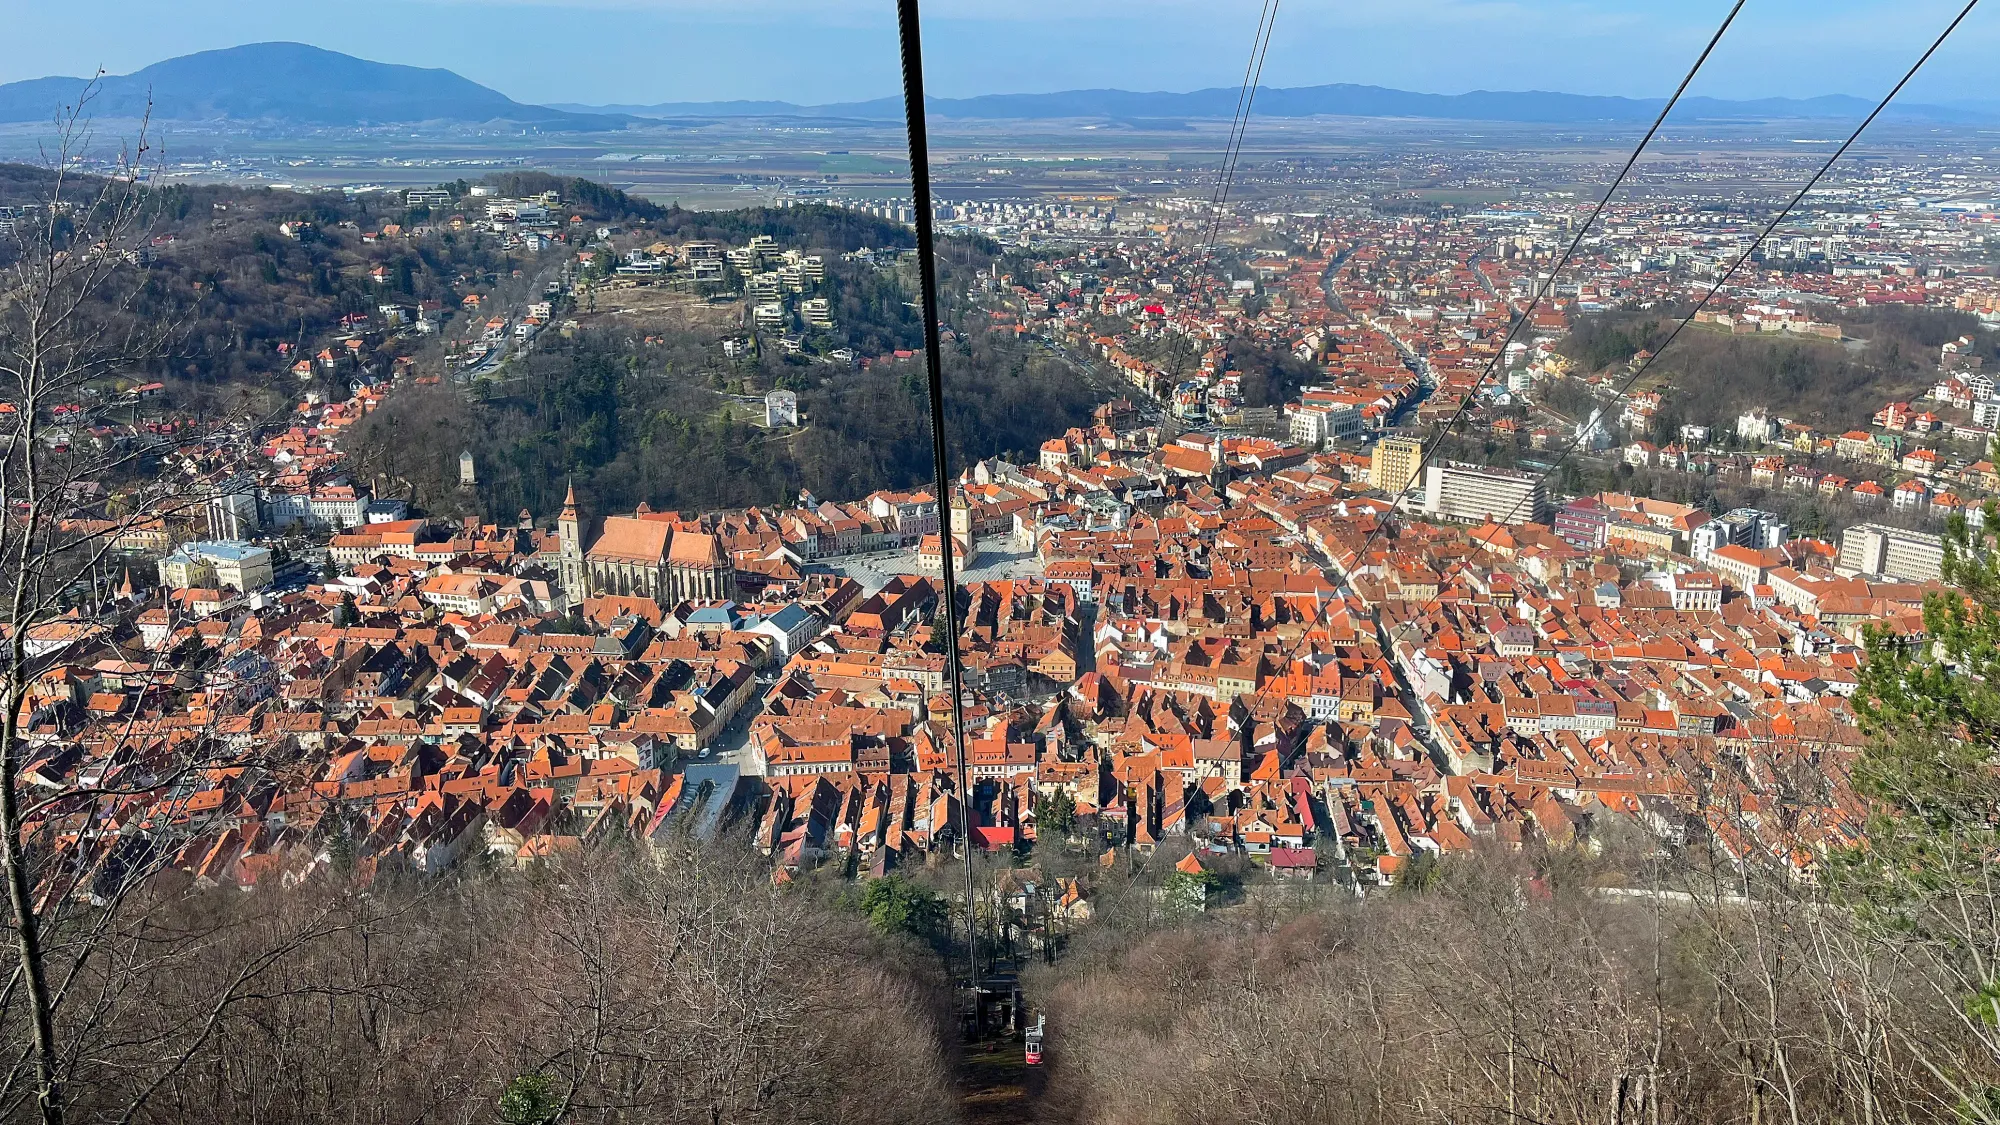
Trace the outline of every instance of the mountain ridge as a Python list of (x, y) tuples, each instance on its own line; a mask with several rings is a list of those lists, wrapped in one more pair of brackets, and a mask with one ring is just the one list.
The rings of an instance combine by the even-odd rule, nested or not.
[[(266, 122), (299, 127), (357, 127), (437, 121), (466, 124), (501, 121), (566, 131), (599, 131), (626, 127), (624, 116), (571, 111), (521, 103), (448, 70), (376, 62), (304, 44), (269, 41), (169, 58), (128, 74), (97, 78), (88, 103), (91, 116), (132, 119), (148, 114), (162, 121)], [(50, 121), (62, 106), (75, 103), (93, 80), (55, 75), (0, 85), (0, 123)]]
[[(868, 121), (901, 119), (902, 99), (889, 97), (813, 105), (767, 100), (608, 105), (522, 103), (449, 70), (376, 62), (299, 43), (266, 42), (176, 56), (125, 75), (96, 78), (89, 111), (96, 117), (133, 118), (149, 113), (160, 121), (245, 123), (290, 128), (348, 128), (427, 123), (474, 125), (495, 122), (562, 132), (611, 132), (638, 123), (688, 118), (791, 117)], [(1340, 82), (1310, 87), (1259, 87), (1254, 113), (1263, 119), (1335, 116), (1505, 122), (1548, 125), (1649, 123), (1665, 100), (1531, 90), (1432, 94)], [(929, 111), (936, 116), (973, 120), (1110, 119), (1137, 123), (1232, 118), (1240, 92), (1232, 86), (1181, 92), (1094, 89), (930, 99)], [(1677, 119), (1858, 119), (1873, 103), (1844, 94), (1810, 98), (1683, 99)], [(55, 75), (0, 85), (0, 124), (50, 121), (62, 105), (73, 104), (92, 80)], [(1961, 102), (1953, 105), (1893, 105), (1885, 118), (1908, 123), (1965, 125), (2000, 123), (2000, 103)]]

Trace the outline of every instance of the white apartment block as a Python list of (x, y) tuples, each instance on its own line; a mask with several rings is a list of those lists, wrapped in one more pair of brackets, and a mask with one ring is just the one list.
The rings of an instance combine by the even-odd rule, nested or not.
[(1844, 576), (1879, 575), (1902, 581), (1917, 582), (1935, 581), (1940, 578), (1944, 552), (1943, 539), (1936, 535), (1870, 523), (1851, 526), (1843, 533), (1836, 561), (1836, 572)]
[(1470, 523), (1496, 522), (1501, 523), (1543, 522), (1547, 517), (1548, 499), (1542, 479), (1532, 474), (1455, 462), (1440, 462), (1425, 466), (1423, 513), (1433, 518)]
[(1308, 403), (1287, 407), (1289, 414), (1289, 435), (1292, 441), (1317, 451), (1328, 442), (1358, 440), (1363, 433), (1364, 420), (1359, 410), (1349, 403), (1333, 404)]

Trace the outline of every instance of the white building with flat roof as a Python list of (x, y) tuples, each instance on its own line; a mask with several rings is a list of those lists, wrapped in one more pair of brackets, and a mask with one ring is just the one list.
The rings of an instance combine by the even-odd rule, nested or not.
[(1940, 580), (1944, 552), (1943, 539), (1937, 535), (1872, 523), (1852, 525), (1843, 532), (1835, 566), (1836, 573), (1846, 577), (1861, 575), (1877, 575), (1902, 581), (1923, 582)]
[(1548, 514), (1547, 492), (1539, 475), (1456, 462), (1434, 462), (1426, 465), (1422, 513), (1433, 518), (1468, 523), (1505, 523), (1544, 522)]
[(216, 540), (248, 540), (261, 526), (259, 507), (254, 482), (232, 483), (208, 500), (205, 511), (207, 530), (210, 538)]

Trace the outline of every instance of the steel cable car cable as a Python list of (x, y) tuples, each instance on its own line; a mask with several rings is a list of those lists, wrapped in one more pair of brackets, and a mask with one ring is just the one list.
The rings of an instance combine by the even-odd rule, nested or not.
[(1213, 211), (1209, 233), (1204, 241), (1204, 247), (1212, 247), (1218, 234), (1222, 208), (1227, 202), (1261, 79), (1261, 75), (1281, 0), (1265, 0), (1237, 103), (1211, 203)]
[(971, 811), (972, 795), (968, 787), (963, 700), (963, 669), (959, 651), (960, 627), (956, 598), (956, 565), (953, 555), (951, 490), (943, 402), (940, 317), (937, 282), (934, 216), (931, 193), (921, 49), (921, 24), (918, 0), (898, 0), (900, 50), (919, 267), (933, 464), (940, 515), (941, 590), (947, 631), (946, 660), (961, 840), (964, 855), (969, 983), (975, 992), (979, 983)]
[[(949, 466), (943, 406), (940, 317), (936, 273), (934, 212), (930, 180), (921, 47), (920, 0), (898, 0), (899, 41), (924, 320), (925, 357), (932, 435), (932, 461), (941, 512), (940, 553), (948, 648), (946, 654), (956, 781), (961, 810), (960, 826), (965, 862), (969, 981), (976, 990), (979, 978), (975, 909), (976, 887), (972, 856), (971, 795), (966, 765), (962, 691), (963, 669), (958, 647), (960, 627), (956, 601), (956, 564), (952, 552)], [(1281, 0), (1265, 0), (1218, 176), (1209, 243), (1219, 231), (1221, 211), (1233, 183), (1236, 164)]]
[[(1433, 454), (1467, 414), (1481, 387), (1492, 377), (1522, 326), (1529, 322), (1577, 250), (1599, 220), (1611, 200), (1743, 8), (1746, 0), (1736, 0), (1731, 9), (1607, 188), (1556, 263), (1552, 266), (1547, 281), (1536, 288), (1527, 307), (1516, 317), (1511, 315), (1509, 328), (1491, 360), (1475, 382), (1464, 393), (1453, 413), (1438, 429), (1431, 439), (1420, 447), (1411, 478), (1390, 500), (1391, 512), (1421, 477)], [(1387, 523), (1380, 520), (1360, 551), (1363, 557)], [(1512, 314), (1512, 300), (1504, 301)]]
[[(1265, 0), (1232, 119), (1210, 204), (1211, 212), (1208, 232), (1196, 249), (1199, 267), (1205, 264), (1215, 245), (1241, 153), (1277, 16), (1282, 0)], [(1170, 367), (1170, 379), (1178, 383), (1193, 345), (1184, 328), (1175, 340)]]
[[(1617, 388), (1616, 397), (1623, 398), (1694, 319), (1731, 280), (1847, 152), (1975, 8), (1979, 0), (1968, 0), (1960, 12), (1842, 143), (1763, 228), (1686, 315), (1680, 318), (1661, 345), (1637, 364)], [(1569, 458), (1581, 443), (1583, 431), (1578, 430), (1558, 456), (1535, 480), (1538, 486), (1546, 482)], [(1510, 523), (1519, 512), (1521, 501), (1517, 500), (1500, 523)], [(1415, 616), (1420, 617), (1441, 600), (1441, 593), (1429, 600)], [(1661, 390), (1671, 386), (1673, 376), (1670, 372)]]
[[(1736, 0), (1677, 87), (1596, 204), (1591, 213), (1551, 272), (1548, 281), (1537, 289), (1528, 307), (1516, 318), (1511, 318), (1510, 329), (1496, 355), (1430, 444), (1420, 448), (1420, 454), (1411, 479), (1390, 500), (1390, 510), (1380, 516), (1356, 554), (1357, 566), (1365, 566), (1368, 552), (1385, 528), (1398, 503), (1421, 474), (1430, 454), (1465, 413), (1480, 386), (1491, 373), (1522, 324), (1526, 324), (1545, 295), (1553, 289), (1556, 278), (1607, 207), (1611, 199), (1716, 48), (1747, 1)], [(1333, 599), (1323, 599), (1316, 589), (1314, 595), (1317, 605), (1310, 622), (1300, 632), (1278, 664), (1283, 674), (1289, 676), (1298, 653), (1324, 624)]]

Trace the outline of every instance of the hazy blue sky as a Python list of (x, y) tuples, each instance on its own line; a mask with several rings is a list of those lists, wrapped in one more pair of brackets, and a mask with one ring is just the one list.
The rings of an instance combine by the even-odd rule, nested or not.
[[(446, 67), (524, 101), (613, 102), (763, 98), (816, 102), (886, 96), (896, 91), (893, 0), (0, 0), (0, 82), (52, 74), (125, 73), (174, 54), (261, 40), (296, 40), (383, 61)], [(1726, 8), (1724, 0), (1285, 0), (1264, 82), (1284, 86), (1353, 82), (1446, 93), (1475, 89), (1542, 89), (1638, 96), (1665, 95)], [(1259, 0), (929, 0), (926, 7), (930, 89), (947, 96), (1108, 86), (1152, 90), (1182, 90), (1239, 83)], [(1751, 0), (1698, 92), (1727, 97), (1837, 93), (1869, 95), (1884, 89), (1957, 9), (1962, 0)], [(1997, 99), (1986, 62), (2000, 46), (2000, 4), (1975, 12), (1908, 100)]]

